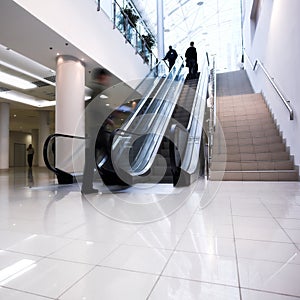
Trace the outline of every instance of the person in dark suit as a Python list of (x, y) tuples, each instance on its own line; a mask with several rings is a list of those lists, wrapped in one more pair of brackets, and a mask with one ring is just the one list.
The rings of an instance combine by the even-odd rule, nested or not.
[(190, 42), (190, 46), (186, 51), (185, 55), (186, 59), (186, 65), (189, 69), (189, 79), (191, 79), (196, 78), (197, 72), (197, 52), (195, 47), (194, 46), (194, 42)]
[(169, 64), (169, 70), (170, 72), (172, 68), (175, 63), (176, 59), (177, 59), (178, 55), (175, 49), (172, 48), (172, 46), (169, 46), (169, 50), (165, 56), (163, 60), (168, 60)]

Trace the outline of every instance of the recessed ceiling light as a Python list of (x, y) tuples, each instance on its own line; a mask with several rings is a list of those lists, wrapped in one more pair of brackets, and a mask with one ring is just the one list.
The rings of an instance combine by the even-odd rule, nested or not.
[(0, 72), (0, 82), (22, 89), (32, 89), (37, 87), (36, 85), (26, 80), (19, 78), (19, 77), (8, 74), (1, 71)]

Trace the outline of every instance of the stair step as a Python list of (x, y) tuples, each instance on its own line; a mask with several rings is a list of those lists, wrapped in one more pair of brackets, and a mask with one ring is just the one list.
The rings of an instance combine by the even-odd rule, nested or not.
[[(281, 136), (277, 135), (270, 135), (272, 136), (254, 137), (250, 138), (230, 139), (226, 140), (226, 146), (235, 146), (240, 145), (238, 146), (257, 145), (262, 145), (267, 144), (278, 143), (282, 142), (282, 140)], [(218, 143), (218, 139), (216, 136), (216, 144), (215, 142), (216, 149), (219, 147)]]
[(243, 153), (244, 154), (249, 153), (253, 154), (254, 153), (265, 153), (272, 152), (270, 153), (279, 152), (285, 152), (286, 150), (286, 146), (282, 143), (277, 142), (273, 143), (260, 145), (230, 145), (217, 147), (213, 149), (213, 154), (239, 154)]
[(299, 175), (297, 170), (278, 170), (274, 171), (272, 170), (270, 171), (224, 171), (226, 172), (218, 171), (211, 171), (209, 175), (209, 179), (212, 180), (235, 181), (299, 181)]
[(212, 159), (212, 162), (226, 162), (224, 161), (231, 162), (237, 162), (266, 161), (274, 161), (278, 160), (282, 161), (285, 160), (289, 160), (289, 154), (286, 152), (270, 152), (266, 153), (250, 153), (230, 154), (215, 154)]
[(211, 165), (211, 170), (216, 171), (226, 170), (227, 171), (248, 171), (269, 170), (293, 170), (294, 168), (293, 162), (290, 160), (284, 160), (282, 161), (263, 161), (259, 162), (255, 161), (244, 162), (246, 161), (236, 162), (212, 162)]

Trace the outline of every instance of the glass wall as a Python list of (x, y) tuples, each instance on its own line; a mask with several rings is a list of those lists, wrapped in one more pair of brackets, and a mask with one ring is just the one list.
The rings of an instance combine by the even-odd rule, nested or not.
[(141, 16), (133, 4), (130, 0), (95, 0), (97, 5), (98, 9), (100, 9), (112, 20), (114, 28), (116, 28), (122, 33), (124, 37), (126, 42), (130, 43), (135, 49), (137, 54), (138, 54), (143, 58), (144, 62), (148, 64), (152, 68), (156, 64), (157, 58), (157, 48), (155, 44), (155, 39), (153, 35), (147, 26), (144, 22)]

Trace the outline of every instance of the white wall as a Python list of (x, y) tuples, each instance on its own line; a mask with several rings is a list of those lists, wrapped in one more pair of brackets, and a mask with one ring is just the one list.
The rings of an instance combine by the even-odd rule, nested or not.
[(300, 0), (261, 0), (261, 11), (254, 35), (251, 36), (251, 27), (250, 16), (253, 0), (246, 0), (245, 17), (243, 29), (245, 49), (253, 64), (257, 58), (261, 61), (285, 97), (289, 100), (294, 112), (294, 121), (289, 121), (289, 113), (285, 106), (259, 67), (255, 72), (252, 71), (246, 59), (245, 60), (245, 67), (255, 92), (261, 92), (264, 94), (269, 106), (273, 113), (287, 144), (290, 148), (291, 154), (295, 156), (295, 164), (300, 165), (300, 103), (299, 95), (300, 79), (299, 73), (300, 67), (300, 60), (299, 56), (300, 46), (300, 20), (299, 16), (300, 8)]
[(71, 43), (98, 63), (110, 71), (124, 82), (143, 79), (149, 71), (149, 67), (143, 63), (142, 58), (138, 55), (136, 55), (135, 50), (129, 43), (125, 43), (124, 37), (117, 29), (113, 30), (113, 25), (107, 16), (103, 11), (97, 12), (95, 0), (55, 0), (47, 1), (33, 0), (13, 0), (19, 5)]

